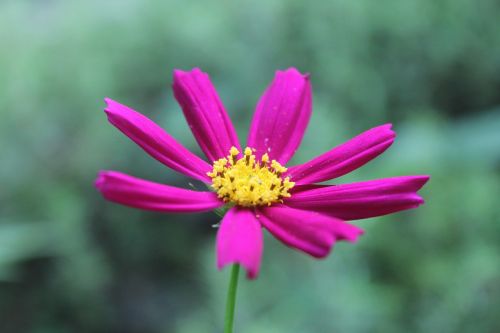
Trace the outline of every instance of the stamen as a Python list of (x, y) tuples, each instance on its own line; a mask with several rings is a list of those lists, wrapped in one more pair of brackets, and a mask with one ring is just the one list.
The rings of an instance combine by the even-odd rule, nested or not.
[(227, 158), (222, 158), (214, 162), (212, 172), (207, 173), (212, 179), (212, 186), (220, 198), (227, 202), (231, 202), (237, 205), (248, 207), (270, 205), (277, 202), (282, 202), (282, 198), (290, 196), (289, 190), (296, 184), (290, 181), (289, 176), (283, 179), (281, 175), (288, 170), (275, 160), (270, 161), (268, 154), (262, 155), (260, 161), (256, 162), (255, 149), (247, 147), (244, 151), (243, 156), (238, 159), (240, 152), (234, 145), (230, 150)]

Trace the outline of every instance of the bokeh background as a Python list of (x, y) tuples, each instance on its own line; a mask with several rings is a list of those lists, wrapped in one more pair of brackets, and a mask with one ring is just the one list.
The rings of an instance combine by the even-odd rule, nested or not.
[(99, 169), (113, 169), (161, 182), (189, 188), (188, 180), (159, 164), (106, 122), (103, 98), (107, 95), (151, 117), (192, 150), (199, 152), (170, 90), (172, 69), (199, 67), (210, 74), (243, 140), (256, 102), (276, 70), (292, 66), (311, 74), (314, 93), (314, 113), (307, 133), (293, 164), (303, 162), (371, 127), (391, 121), (399, 136), (393, 146), (382, 156), (337, 183), (410, 174), (430, 174), (433, 178), (421, 192), (427, 202), (417, 210), (356, 222), (368, 231), (356, 245), (338, 244), (330, 257), (320, 262), (288, 249), (267, 234), (261, 275), (257, 281), (240, 280), (235, 332), (249, 333), (294, 332), (500, 332), (500, 4), (497, 0), (265, 1), (169, 1), (122, 0), (116, 1), (2, 0), (0, 10), (0, 332), (67, 333), (71, 332), (166, 333), (221, 332), (228, 270), (217, 272), (214, 258), (215, 214), (175, 215), (139, 211), (104, 201), (92, 185)]

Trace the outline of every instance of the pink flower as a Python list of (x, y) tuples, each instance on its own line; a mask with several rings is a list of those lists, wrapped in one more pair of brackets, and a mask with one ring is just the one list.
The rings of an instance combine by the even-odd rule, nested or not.
[(197, 69), (187, 72), (176, 70), (173, 77), (173, 90), (194, 135), (209, 162), (194, 155), (157, 125), (141, 114), (108, 98), (105, 111), (110, 122), (153, 157), (172, 169), (209, 185), (213, 191), (200, 192), (156, 183), (140, 179), (115, 171), (101, 171), (96, 181), (96, 186), (106, 199), (132, 207), (163, 212), (200, 212), (213, 210), (228, 205), (229, 209), (221, 222), (216, 241), (217, 263), (219, 269), (231, 263), (238, 263), (245, 267), (249, 278), (258, 277), (263, 248), (263, 227), (285, 244), (318, 258), (327, 256), (335, 242), (345, 240), (354, 243), (364, 230), (345, 221), (374, 217), (417, 207), (425, 201), (416, 193), (428, 180), (429, 176), (404, 176), (340, 185), (318, 185), (318, 183), (342, 176), (360, 167), (383, 152), (393, 143), (395, 136), (390, 124), (373, 128), (304, 164), (287, 168), (283, 166), (289, 161), (300, 144), (312, 111), (312, 97), (309, 77), (292, 68), (283, 71), (277, 71), (274, 80), (259, 101), (251, 125), (246, 149), (242, 150), (235, 130), (207, 74)]

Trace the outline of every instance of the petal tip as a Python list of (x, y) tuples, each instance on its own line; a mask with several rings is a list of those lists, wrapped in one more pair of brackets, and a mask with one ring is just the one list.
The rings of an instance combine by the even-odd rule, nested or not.
[(173, 78), (175, 82), (175, 79), (181, 77), (189, 72), (182, 70), (178, 69), (174, 69), (173, 72)]
[(105, 96), (104, 101), (106, 105), (106, 106), (104, 110), (106, 113), (108, 110), (114, 102), (115, 101), (108, 97), (106, 97)]
[(342, 231), (336, 235), (335, 236), (335, 241), (346, 241), (350, 243), (354, 243), (357, 242), (358, 238), (363, 235), (364, 235), (365, 231), (361, 228), (355, 225), (344, 222), (343, 223), (344, 227)]
[(251, 280), (255, 280), (258, 276), (258, 272), (254, 272), (249, 270), (247, 270), (247, 279)]
[(300, 72), (297, 68), (293, 67), (290, 67), (283, 70), (277, 70), (275, 73), (276, 76), (283, 75), (294, 76), (299, 77), (307, 82), (311, 81), (310, 80), (310, 73), (307, 72), (305, 73)]
[(421, 179), (424, 181), (424, 185), (427, 181), (429, 181), (431, 177), (430, 175), (420, 175)]
[(238, 260), (230, 260), (226, 262), (221, 262), (219, 259), (217, 262), (217, 270), (222, 271), (226, 266), (235, 264), (239, 265), (244, 268), (246, 272), (246, 276), (249, 280), (253, 280), (257, 278), (259, 274), (259, 269), (257, 268), (251, 267), (242, 262)]
[(173, 70), (173, 77), (174, 83), (178, 80), (190, 75), (194, 75), (205, 74), (200, 68), (196, 67), (195, 67), (190, 70), (186, 70), (176, 69)]
[(335, 243), (335, 240), (333, 240), (333, 241), (328, 248), (317, 249), (317, 250), (308, 252), (306, 253), (313, 257), (317, 259), (324, 259), (328, 257), (332, 251)]
[(121, 104), (114, 100), (108, 97), (105, 97), (104, 100), (105, 104), (106, 102), (106, 107), (104, 108), (104, 112), (109, 116), (113, 114), (116, 114), (120, 112), (120, 110), (123, 110), (123, 108), (124, 107), (120, 108)]
[(408, 205), (406, 209), (415, 209), (419, 207), (424, 204), (425, 204), (425, 200), (419, 195), (415, 193), (414, 194), (409, 196), (407, 200), (408, 200)]
[(101, 192), (104, 186), (106, 176), (108, 172), (106, 171), (99, 171), (96, 179), (94, 183), (95, 188)]
[(119, 105), (120, 103), (116, 101), (109, 97), (105, 97), (104, 100), (105, 104), (106, 102), (106, 107), (111, 107), (115, 105)]
[(347, 236), (345, 240), (351, 243), (356, 243), (359, 237), (365, 234), (365, 230), (356, 226), (350, 225), (353, 227), (350, 232)]
[(391, 123), (387, 123), (385, 124), (380, 126), (380, 129), (382, 129), (386, 131), (388, 136), (390, 139), (394, 139), (397, 135), (393, 128), (393, 124)]
[(419, 176), (414, 176), (416, 181), (417, 185), (416, 191), (420, 190), (430, 179), (431, 178), (430, 175), (417, 175)]
[(415, 208), (416, 208), (424, 204), (425, 204), (425, 200), (421, 197), (422, 196), (416, 195), (415, 202)]

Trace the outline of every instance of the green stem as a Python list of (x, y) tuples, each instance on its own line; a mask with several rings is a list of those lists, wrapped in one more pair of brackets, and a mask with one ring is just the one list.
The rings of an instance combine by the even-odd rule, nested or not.
[(226, 302), (225, 322), (224, 327), (224, 333), (232, 333), (233, 331), (234, 314), (235, 310), (236, 298), (238, 278), (240, 267), (238, 264), (233, 264), (231, 271), (231, 275), (229, 285)]

